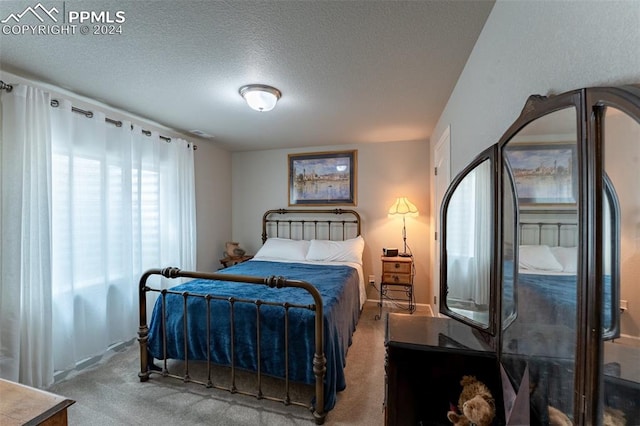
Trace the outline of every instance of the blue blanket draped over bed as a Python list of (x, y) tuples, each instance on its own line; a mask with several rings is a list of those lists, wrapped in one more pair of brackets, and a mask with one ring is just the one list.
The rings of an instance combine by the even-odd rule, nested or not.
[[(534, 310), (540, 313), (545, 313), (549, 321), (574, 327), (577, 317), (577, 296), (576, 275), (549, 275), (522, 273), (518, 274), (518, 285), (523, 290), (530, 289), (539, 297), (531, 297), (535, 294), (529, 291), (519, 302), (519, 311), (530, 311)], [(608, 274), (604, 279), (604, 305), (603, 328), (607, 329), (612, 326), (611, 303), (611, 278)]]
[[(350, 266), (271, 262), (253, 260), (227, 268), (220, 272), (224, 273), (262, 277), (279, 276), (294, 280), (304, 280), (314, 285), (321, 293), (324, 309), (324, 348), (327, 364), (325, 379), (325, 411), (332, 410), (336, 401), (336, 393), (346, 387), (344, 372), (347, 351), (360, 314), (358, 272)], [(315, 302), (307, 291), (297, 288), (275, 289), (259, 285), (197, 279), (172, 288), (170, 290), (204, 295), (209, 294), (218, 296), (309, 305)], [(289, 376), (291, 381), (312, 384), (316, 383), (312, 369), (312, 361), (315, 350), (314, 311), (292, 307), (289, 311)], [(261, 357), (262, 374), (285, 378), (285, 360), (284, 309), (278, 306), (261, 305), (260, 309)], [(257, 372), (256, 329), (256, 306), (251, 303), (236, 303), (234, 308), (235, 358), (235, 367)], [(211, 300), (211, 359), (214, 364), (231, 365), (230, 304), (227, 300)], [(188, 298), (188, 356), (190, 360), (207, 360), (206, 301), (201, 298)], [(184, 359), (183, 300), (181, 295), (166, 294), (167, 359)], [(148, 347), (150, 354), (156, 359), (163, 359), (162, 326), (162, 298), (158, 298), (151, 316)]]

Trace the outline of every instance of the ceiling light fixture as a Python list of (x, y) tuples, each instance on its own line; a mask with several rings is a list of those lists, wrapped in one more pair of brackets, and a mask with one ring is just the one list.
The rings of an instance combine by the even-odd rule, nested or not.
[(263, 112), (272, 110), (281, 96), (281, 92), (277, 89), (271, 86), (256, 84), (242, 86), (239, 90), (240, 95), (244, 98), (249, 106), (256, 111)]

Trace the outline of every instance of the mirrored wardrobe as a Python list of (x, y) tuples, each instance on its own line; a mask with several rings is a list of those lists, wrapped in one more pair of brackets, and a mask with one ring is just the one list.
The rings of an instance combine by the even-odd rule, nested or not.
[[(558, 410), (573, 424), (640, 424), (640, 416), (640, 86), (583, 89), (548, 97), (531, 95), (519, 117), (497, 144), (484, 151), (453, 180), (442, 202), (441, 219), (440, 312), (468, 326), (487, 339), (511, 385), (519, 395), (528, 394), (529, 424), (550, 424), (549, 413)], [(509, 424), (508, 412), (503, 419)]]

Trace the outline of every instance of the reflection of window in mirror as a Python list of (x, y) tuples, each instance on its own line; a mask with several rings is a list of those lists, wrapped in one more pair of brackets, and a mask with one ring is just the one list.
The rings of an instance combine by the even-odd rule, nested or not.
[(449, 201), (446, 216), (447, 299), (446, 304), (450, 310), (485, 326), (489, 325), (490, 271), (492, 259), (492, 222), (491, 171), (490, 162), (488, 158), (467, 174), (458, 185)]

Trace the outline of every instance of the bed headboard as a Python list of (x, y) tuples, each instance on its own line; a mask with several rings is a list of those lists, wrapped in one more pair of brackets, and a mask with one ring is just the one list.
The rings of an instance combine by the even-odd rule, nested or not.
[(562, 211), (558, 212), (554, 211), (534, 211), (522, 211), (519, 224), (520, 245), (546, 245), (552, 247), (556, 246), (567, 247), (574, 247), (578, 245), (578, 224), (573, 210), (568, 212)]
[(267, 210), (263, 215), (262, 228), (262, 240), (263, 244), (268, 238), (274, 237), (304, 240), (319, 239), (339, 241), (357, 237), (361, 234), (361, 217), (355, 210), (345, 209), (281, 209)]

